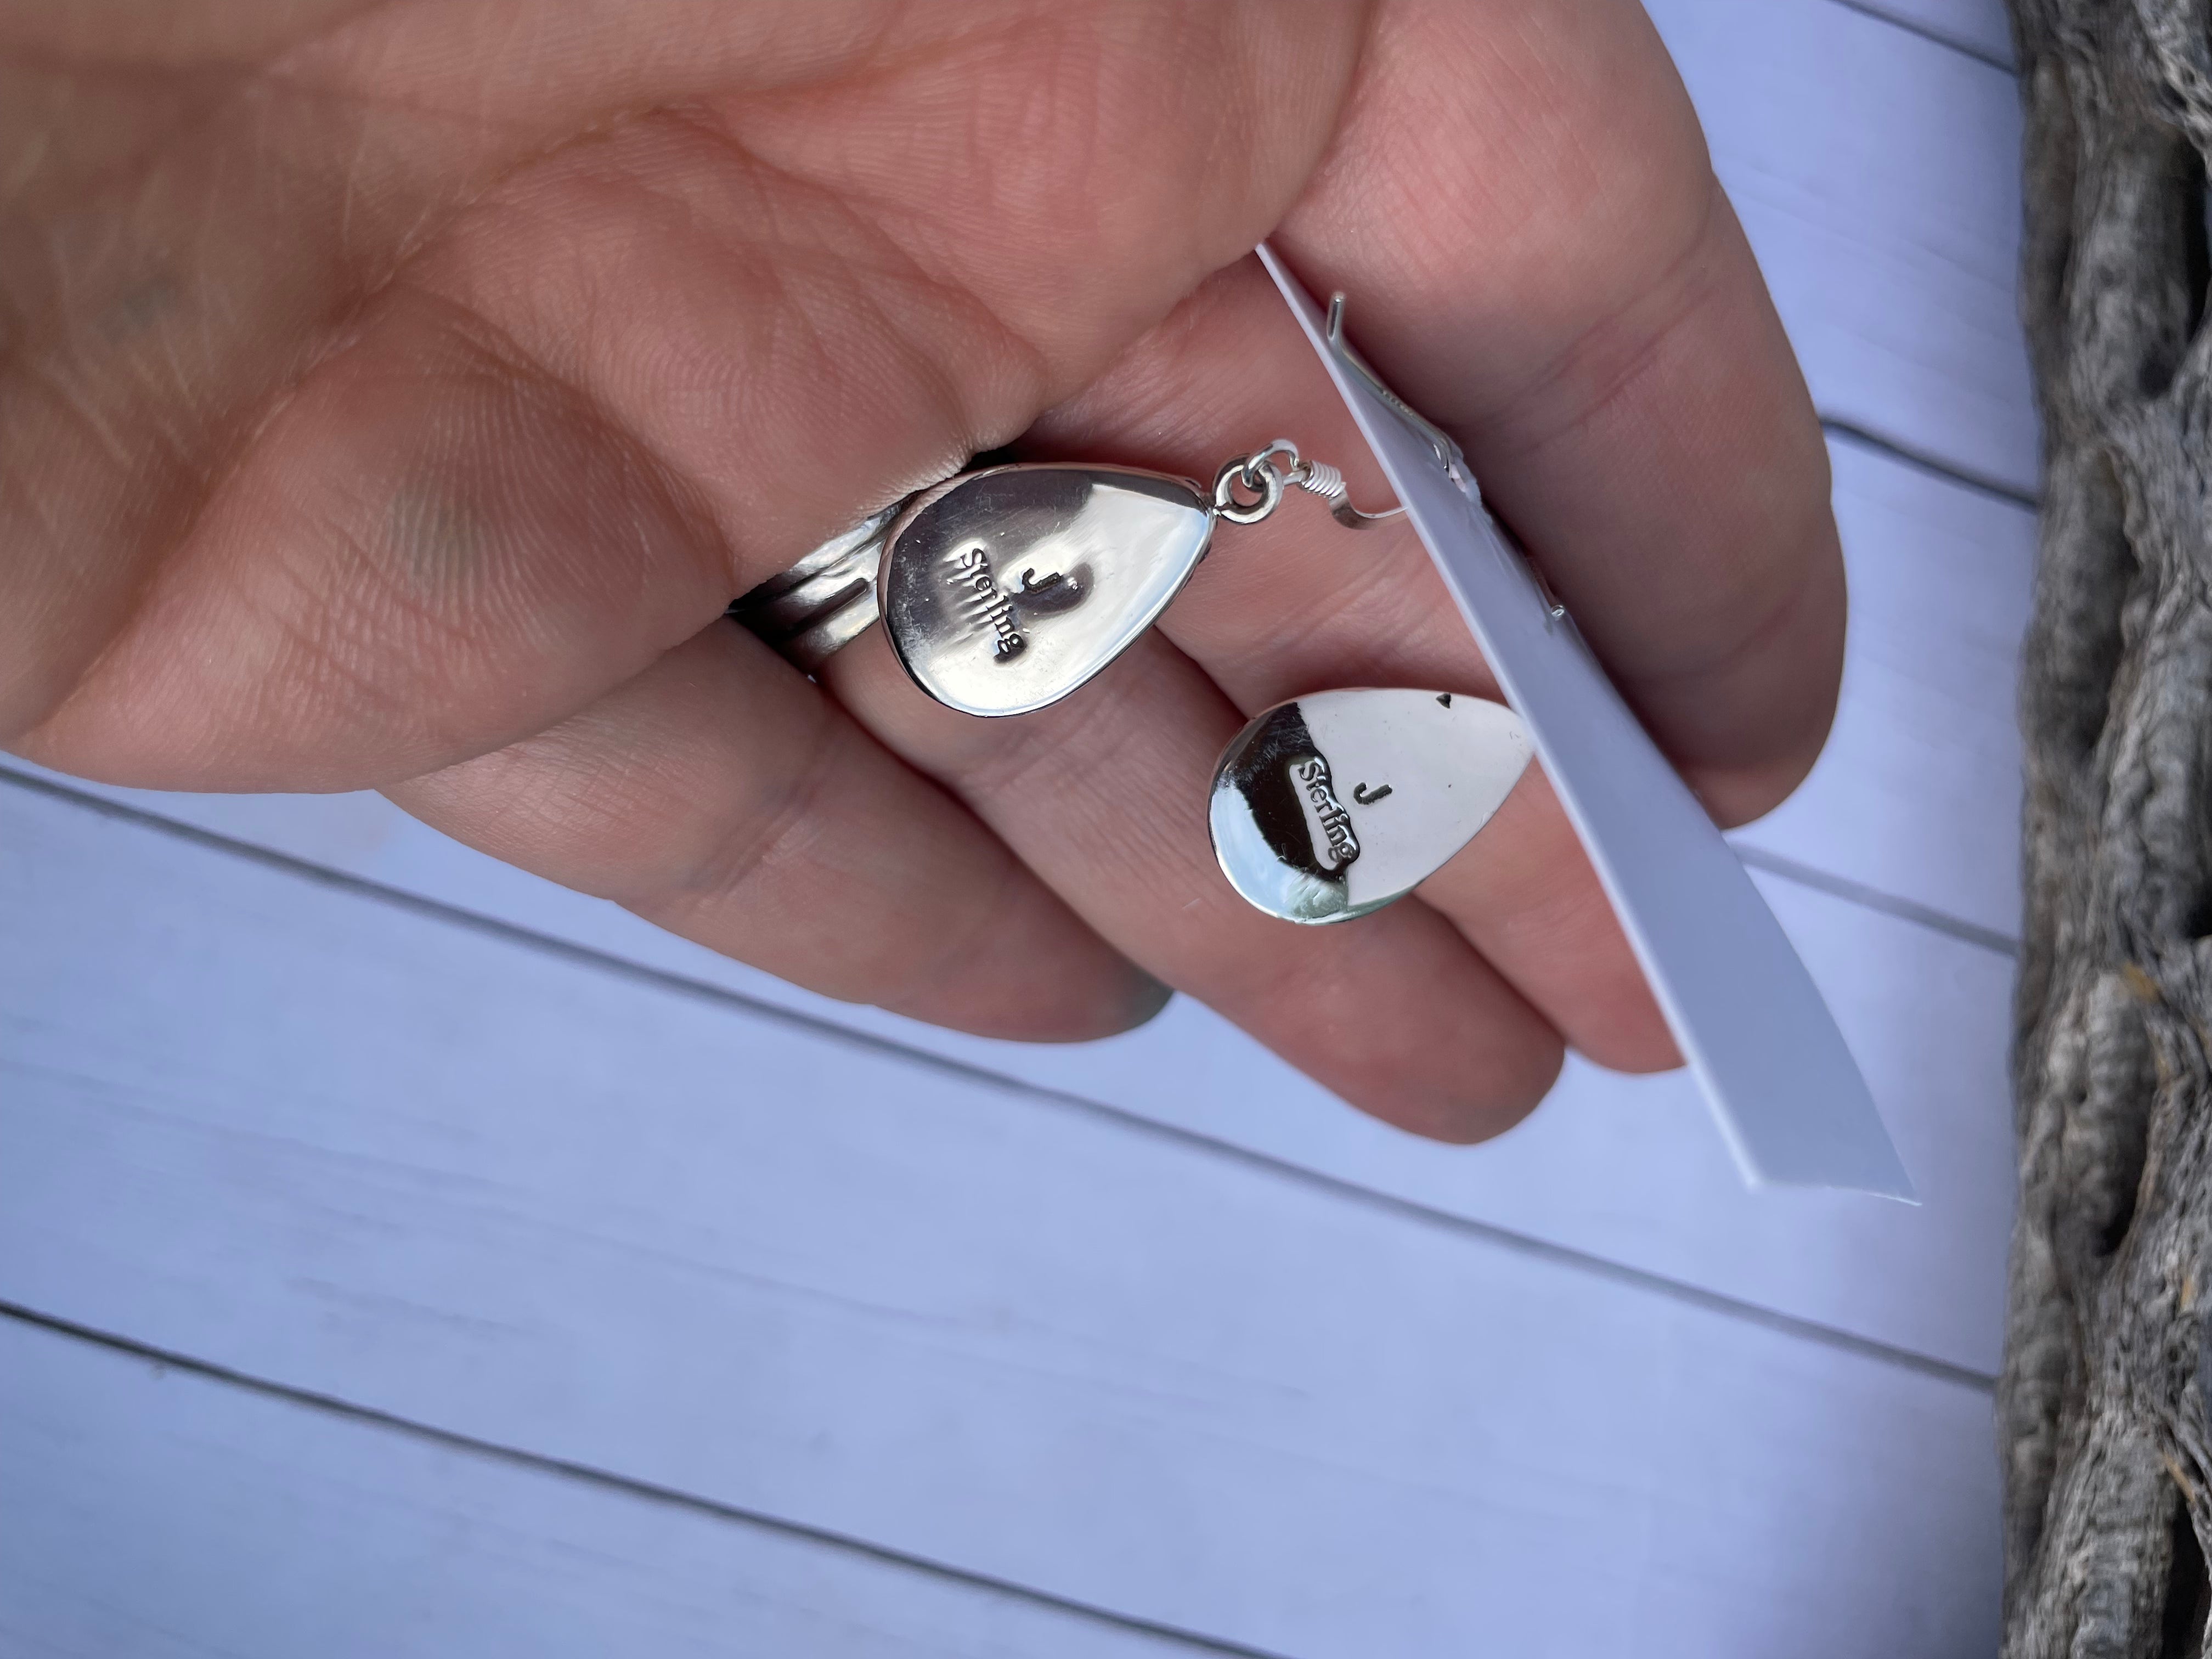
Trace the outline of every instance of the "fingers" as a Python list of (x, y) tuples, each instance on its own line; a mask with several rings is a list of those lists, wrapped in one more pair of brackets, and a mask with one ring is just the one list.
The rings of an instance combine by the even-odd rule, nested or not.
[(1460, 438), (1490, 498), (1522, 535), (1627, 696), (1724, 822), (1765, 811), (1804, 774), (1825, 736), (1840, 672), (1844, 599), (1823, 445), (1812, 408), (1741, 231), (1712, 177), (1692, 111), (1648, 20), (1632, 0), (1432, 0), (1393, 6), (1378, 26), (1335, 148), (1275, 241), (1312, 290), (1348, 292), (1350, 331), (1386, 380)]
[[(1157, 638), (1066, 706), (1018, 722), (973, 722), (926, 703), (872, 637), (831, 669), (857, 726), (730, 629), (702, 634), (726, 599), (855, 518), (1065, 399), (1205, 274), (1278, 222), (1335, 124), (1359, 15), (1175, 5), (1121, 13), (1033, 6), (939, 30), (939, 9), (890, 9), (866, 75), (777, 40), (785, 76), (701, 87), (549, 144), (435, 222), (370, 302), (328, 306), (345, 328), (204, 416), (234, 448), (198, 441), (129, 534), (170, 546), (161, 568), (106, 583), (100, 643), (46, 652), (0, 688), (0, 734), (52, 763), (137, 783), (325, 788), (433, 775), (395, 792), (458, 833), (805, 981), (982, 1030), (1069, 1035), (1115, 1028), (1154, 1004), (1139, 969), (1204, 998), (1334, 1088), (1396, 1122), (1454, 1139), (1492, 1133), (1534, 1103), (1559, 1062), (1559, 1028), (1617, 1064), (1656, 1063), (1648, 1004), (1548, 792), (1531, 778), (1475, 847), (1410, 904), (1340, 929), (1292, 929), (1247, 911), (1212, 866), (1203, 820), (1210, 767), (1246, 707), (1347, 681), (1494, 689), (1408, 538), (1364, 532), (1349, 567), (1314, 505), (1219, 551)], [(1723, 816), (1765, 806), (1810, 763), (1833, 700), (1842, 592), (1816, 428), (1665, 57), (1629, 0), (1443, 0), (1387, 11), (1360, 64), (1350, 118), (1278, 239), (1312, 287), (1351, 290), (1354, 334), (1389, 378), (1453, 429), (1655, 732)], [(1297, 425), (1345, 429), (1292, 334), (1262, 341), (1249, 274), (1220, 286), (1218, 321), (1250, 354), (1160, 349), (1154, 371), (1200, 454), (1117, 453), (1193, 471)], [(52, 426), (77, 459), (115, 446), (100, 402), (59, 381)], [(1142, 430), (1134, 382), (1060, 422), (1064, 438)], [(0, 477), (0, 519), (70, 550), (70, 526), (43, 523), (15, 477)], [(106, 466), (75, 468), (70, 501), (138, 501)]]
[[(706, 624), (728, 599), (872, 507), (1019, 428), (1277, 218), (1323, 145), (1356, 53), (1359, 16), (1341, 8), (1147, 6), (1121, 12), (1011, 3), (998, 12), (825, 9), (816, 52), (787, 16), (759, 76), (734, 62), (719, 90), (680, 74), (682, 111), (651, 111), (568, 135), (412, 234), (426, 238), (366, 301), (325, 296), (335, 349), (291, 344), (283, 369), (304, 377), (258, 407), (196, 410), (167, 443), (106, 419), (125, 373), (92, 393), (25, 376), (68, 453), (42, 454), (40, 478), (0, 471), (0, 520), (50, 551), (16, 568), (87, 589), (66, 605), (97, 637), (0, 648), (0, 738), (64, 769), (167, 787), (329, 788), (387, 782), (497, 747), (576, 710)], [(189, 458), (155, 480), (167, 504), (132, 533), (101, 515), (143, 483), (72, 464), (103, 450)], [(392, 43), (314, 62), (358, 101), (410, 62), (449, 100), (444, 70)], [(708, 58), (726, 58), (734, 37), (716, 13), (682, 9), (641, 16), (634, 27), (696, 33)], [(109, 568), (107, 544), (136, 534), (164, 543), (157, 568)], [(49, 617), (60, 602), (25, 592), (0, 613)], [(218, 415), (237, 452), (211, 454), (204, 427)], [(316, 195), (311, 210), (344, 218), (353, 201)], [(372, 190), (362, 212), (384, 225), (391, 206)], [(48, 502), (43, 478), (67, 477), (68, 500)]]
[(728, 599), (720, 540), (679, 483), (584, 397), (530, 368), (477, 319), (430, 298), (395, 295), (362, 349), (341, 355), (303, 388), (204, 514), (185, 553), (141, 604), (134, 624), (37, 736), (30, 752), (159, 787), (337, 788), (385, 784), (514, 740), (586, 703), (690, 635)]
[[(1804, 774), (1825, 735), (1839, 673), (1844, 596), (1819, 430), (1747, 247), (1713, 181), (1687, 101), (1639, 9), (1607, 0), (1486, 0), (1474, 6), (1399, 4), (1382, 16), (1336, 147), (1275, 240), (1316, 291), (1348, 290), (1355, 338), (1397, 388), (1461, 436), (1490, 497), (1512, 520), (1648, 724), (1724, 823), (1766, 809)], [(1429, 684), (1495, 695), (1495, 688), (1427, 561), (1402, 532), (1346, 532), (1295, 499), (1269, 523), (1223, 541), (1163, 626), (1246, 710), (1333, 684)], [(1378, 506), (1382, 486), (1365, 450), (1256, 269), (1221, 274), (1085, 393), (1040, 422), (1034, 439), (1054, 452), (1101, 445), (1117, 459), (1188, 470), (1288, 431), (1310, 453), (1346, 467), (1357, 502)], [(1474, 845), (1422, 890), (1576, 1045), (1607, 1063), (1637, 1069), (1674, 1063), (1673, 1044), (1556, 799), (1532, 776)]]
[[(1160, 626), (1247, 714), (1304, 692), (1361, 684), (1430, 687), (1496, 697), (1497, 686), (1424, 549), (1402, 523), (1346, 531), (1314, 500), (1293, 494), (1261, 525), (1223, 527), (1208, 557)], [(1355, 503), (1375, 508), (1389, 499), (1371, 454), (1256, 260), (1220, 272), (1082, 395), (1048, 414), (1024, 440), (1044, 453), (1085, 453), (1183, 471), (1287, 433), (1309, 456), (1343, 465)], [(1656, 1070), (1680, 1063), (1669, 1034), (1586, 856), (1540, 769), (1533, 767), (1480, 837), (1419, 890), (1571, 1044), (1601, 1063), (1625, 1070)]]
[(1419, 889), (1419, 900), (1443, 914), (1577, 1050), (1602, 1066), (1631, 1073), (1663, 1071), (1681, 1065), (1681, 1056), (1608, 902), (1546, 775), (1533, 762), (1515, 790), (1477, 839)]
[(815, 990), (987, 1036), (1050, 1041), (1091, 1039), (1127, 1029), (1157, 1012), (1167, 992), (1103, 942), (961, 806), (879, 748), (831, 701), (735, 626), (718, 623), (562, 725), (517, 744), (392, 788), (392, 799), (445, 833), (526, 869), (619, 903), (668, 930)]
[(1556, 1073), (1562, 1055), (1557, 1035), (1437, 915), (1403, 904), (1344, 927), (1300, 927), (1261, 915), (1239, 900), (1213, 861), (1205, 820), (1212, 765), (1242, 718), (1183, 657), (1158, 635), (1146, 637), (1097, 680), (1059, 705), (1016, 720), (981, 720), (954, 713), (918, 696), (876, 630), (834, 658), (826, 672), (837, 696), (886, 744), (952, 790), (1106, 940), (1160, 980), (1200, 999), (1346, 1099), (1392, 1123), (1438, 1139), (1468, 1141), (1501, 1132), (1536, 1104)]

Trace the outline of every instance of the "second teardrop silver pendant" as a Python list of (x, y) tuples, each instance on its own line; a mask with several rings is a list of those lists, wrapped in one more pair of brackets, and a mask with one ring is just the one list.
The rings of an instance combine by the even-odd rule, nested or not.
[(1308, 924), (1346, 921), (1404, 897), (1466, 846), (1501, 807), (1528, 765), (1533, 745), (1519, 719), (1504, 705), (1467, 695), (1402, 689), (1358, 688), (1317, 692), (1266, 710), (1248, 723), (1224, 752), (1216, 769), (1207, 811), (1217, 860), (1233, 888), (1254, 907), (1284, 920)]

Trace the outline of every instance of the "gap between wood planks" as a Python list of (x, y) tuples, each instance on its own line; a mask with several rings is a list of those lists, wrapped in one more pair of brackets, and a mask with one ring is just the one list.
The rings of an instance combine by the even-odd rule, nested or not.
[(2006, 72), (2016, 74), (2016, 66), (2009, 52), (1995, 51), (1981, 42), (1946, 30), (1881, 0), (1830, 0), (1830, 3), (1882, 22)]
[(1985, 1395), (1994, 1392), (1995, 1374), (1941, 1359), (1608, 1260), (1601, 1256), (1382, 1192), (1203, 1133), (1157, 1121), (1075, 1094), (1023, 1081), (1003, 1073), (751, 998), (737, 992), (233, 839), (0, 766), (0, 786), (20, 789), (336, 890), (691, 999), (744, 1012), (1034, 1102), (1105, 1119), (1132, 1133), (1194, 1147), (1316, 1191), (1415, 1221), (1462, 1238), (1498, 1248), (1821, 1346), (1903, 1369)]
[(2039, 495), (1996, 478), (1984, 476), (1855, 423), (1825, 416), (1820, 421), (1824, 433), (1832, 440), (1843, 441), (1947, 483), (2034, 512), (2040, 507)]
[(575, 1480), (602, 1489), (708, 1516), (722, 1522), (750, 1526), (993, 1592), (1112, 1627), (1180, 1644), (1194, 1652), (1226, 1656), (1233, 1659), (1286, 1659), (1288, 1656), (1092, 1605), (999, 1577), (889, 1548), (860, 1538), (738, 1506), (586, 1464), (442, 1429), (323, 1393), (275, 1382), (0, 1299), (2, 1318), (270, 1399), (333, 1414), (416, 1440), (505, 1464)]
[(2017, 959), (2020, 946), (2017, 938), (1956, 918), (1927, 906), (1756, 848), (1731, 844), (1742, 864), (1869, 909), (1887, 915), (2008, 958)]

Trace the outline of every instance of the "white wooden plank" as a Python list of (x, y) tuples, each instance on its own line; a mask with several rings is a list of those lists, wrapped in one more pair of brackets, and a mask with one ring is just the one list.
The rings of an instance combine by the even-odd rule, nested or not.
[(1649, 8), (1680, 68), (1705, 126), (1717, 170), (1741, 214), (1822, 414), (2014, 490), (2033, 491), (2038, 474), (2037, 424), (2015, 301), (2021, 126), (2015, 78), (2002, 69), (1832, 0), (1650, 0)]
[(430, 1441), (0, 1318), (0, 1650), (17, 1659), (184, 1659), (219, 1653), (228, 1659), (485, 1659), (489, 1656), (805, 1655), (808, 1659), (1023, 1659), (1042, 1654), (1091, 1659), (1185, 1659), (1211, 1650), (877, 1556)]
[(0, 958), (0, 1297), (299, 1388), (830, 1530), (1117, 1611), (1304, 1656), (1373, 1653), (1948, 1655), (1991, 1644), (1997, 1591), (1996, 1480), (1984, 1389), (1553, 1261), (1091, 1111), (1051, 1105), (653, 987), (121, 823), (9, 791), (0, 841), (0, 926), (21, 948)]
[(2002, 0), (1832, 0), (1838, 3), (1893, 22), (2002, 67), (2010, 68), (2015, 63), (2009, 24)]
[[(406, 891), (454, 890), (467, 908), (648, 968), (1074, 1097), (1427, 1207), (1980, 1372), (1993, 1374), (2000, 1352), (2002, 1273), (2013, 1192), (2005, 1060), (2012, 963), (2005, 956), (1796, 884), (1761, 877), (1762, 887), (1836, 1013), (1924, 1200), (1915, 1209), (1834, 1194), (1744, 1192), (1686, 1076), (1626, 1079), (1574, 1060), (1541, 1110), (1504, 1138), (1474, 1149), (1450, 1149), (1409, 1138), (1355, 1113), (1205, 1008), (1181, 998), (1146, 1028), (1104, 1042), (1075, 1046), (1006, 1043), (926, 1028), (879, 1011), (834, 1004), (659, 933), (610, 906), (556, 889), (462, 849), (400, 818), (374, 867)], [(81, 831), (0, 785), (0, 849), (18, 842), (25, 861), (57, 856)], [(166, 870), (167, 854), (133, 840), (101, 842), (124, 877), (142, 862)], [(444, 948), (434, 927), (418, 948), (428, 957)], [(341, 835), (359, 835), (359, 821), (333, 812)], [(267, 811), (267, 799), (240, 803), (248, 814)]]
[(1837, 514), (1844, 541), (1851, 608), (1843, 692), (1830, 741), (1809, 780), (1778, 810), (1734, 836), (1738, 843), (2012, 939), (2020, 929), (2019, 830), (2023, 760), (2014, 706), (2021, 653), (2031, 609), (2036, 540), (2034, 514), (2014, 502), (1958, 487), (1843, 441), (1832, 443)]

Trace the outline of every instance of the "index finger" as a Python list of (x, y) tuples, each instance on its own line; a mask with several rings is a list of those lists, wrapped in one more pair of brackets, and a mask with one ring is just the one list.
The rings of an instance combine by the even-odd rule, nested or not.
[(1402, 0), (1378, 21), (1337, 142), (1274, 243), (1315, 293), (1346, 289), (1358, 347), (1401, 395), (1459, 438), (1489, 500), (1516, 530), (1632, 705), (1719, 816), (1733, 822), (1771, 807), (1804, 775), (1826, 737), (1840, 673), (1845, 596), (1824, 446), (1814, 411), (1747, 240), (1711, 169), (1694, 112), (1656, 34), (1634, 0)]

